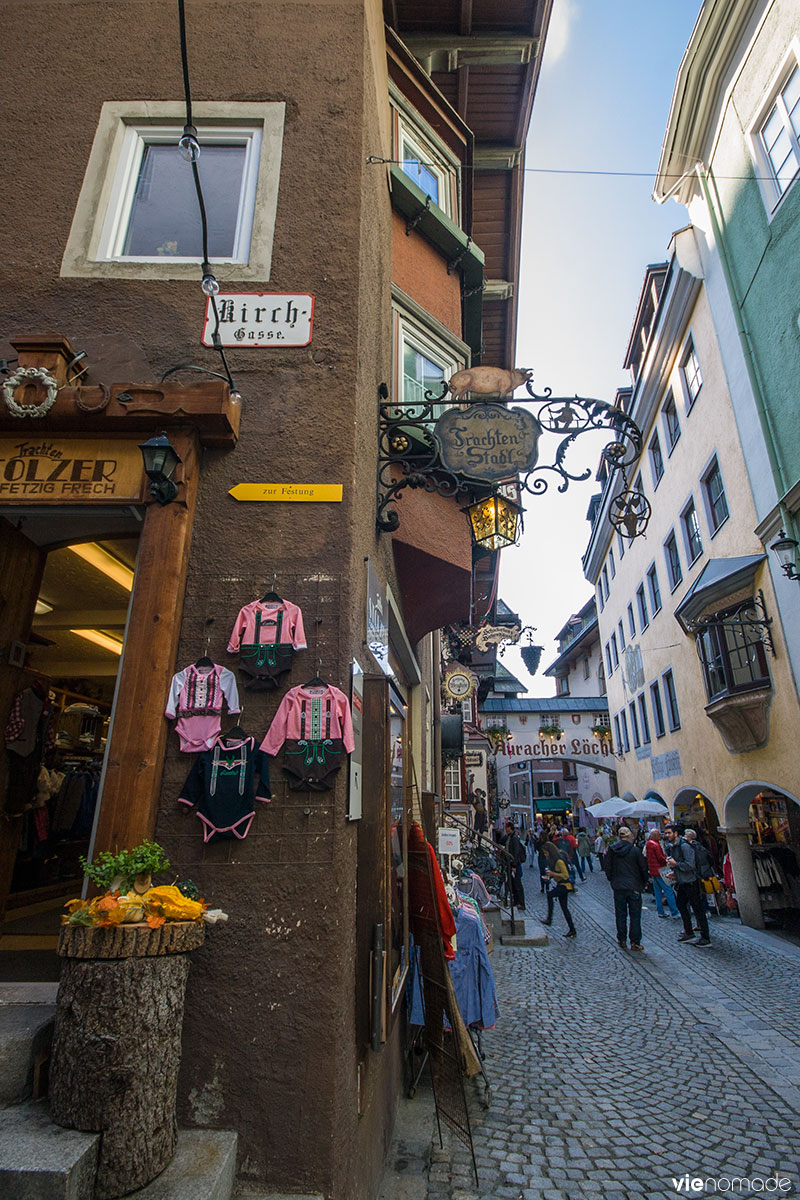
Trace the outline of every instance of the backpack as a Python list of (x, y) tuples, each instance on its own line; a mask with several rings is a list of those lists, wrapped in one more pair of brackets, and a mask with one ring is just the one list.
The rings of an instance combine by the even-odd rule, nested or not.
[(694, 849), (697, 872), (698, 877), (703, 880), (711, 878), (715, 875), (713, 865), (709, 852), (700, 842), (695, 842), (693, 848)]
[(517, 843), (518, 843), (515, 855), (515, 860), (518, 866), (523, 865), (527, 859), (527, 851), (526, 847), (519, 837), (517, 835)]

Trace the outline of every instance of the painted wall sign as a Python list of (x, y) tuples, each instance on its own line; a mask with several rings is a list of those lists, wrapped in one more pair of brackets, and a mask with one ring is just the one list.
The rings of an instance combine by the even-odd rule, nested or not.
[[(306, 346), (312, 341), (314, 297), (308, 294), (228, 293), (221, 293), (215, 298), (220, 319), (219, 330), (222, 345), (231, 347)], [(202, 345), (213, 347), (212, 334), (216, 323), (210, 297), (207, 301)]]
[(17, 436), (0, 438), (0, 502), (55, 503), (66, 501), (121, 502), (138, 502), (142, 499), (146, 482), (141, 453), (135, 440), (110, 441), (95, 439), (57, 439)]
[(450, 408), (436, 421), (435, 433), (439, 441), (442, 463), (447, 469), (472, 478), (494, 482), (505, 481), (511, 475), (531, 471), (538, 459), (538, 441), (541, 429), (532, 414), (518, 407), (507, 408), (499, 405), (473, 405), (464, 409)]
[(555, 758), (561, 756), (601, 757), (606, 758), (612, 755), (611, 745), (604, 739), (586, 738), (574, 738), (553, 743), (548, 739), (544, 739), (537, 743), (520, 744), (509, 740), (501, 745), (500, 753), (509, 757), (542, 758)]
[(343, 493), (343, 484), (299, 484), (277, 483), (241, 483), (229, 490), (229, 494), (238, 501), (273, 502), (341, 502)]
[(654, 781), (675, 776), (682, 774), (682, 770), (679, 750), (675, 749), (651, 758), (651, 764), (653, 779)]
[(467, 751), (464, 755), (464, 762), (466, 767), (479, 767), (483, 766), (483, 754), (479, 751)]

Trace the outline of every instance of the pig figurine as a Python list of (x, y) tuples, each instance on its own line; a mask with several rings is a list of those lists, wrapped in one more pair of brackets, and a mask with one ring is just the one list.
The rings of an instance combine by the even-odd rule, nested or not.
[(533, 377), (532, 371), (525, 368), (506, 369), (488, 366), (478, 366), (458, 371), (449, 379), (448, 387), (455, 400), (461, 400), (469, 393), (484, 395), (495, 395), (499, 397), (510, 396), (516, 388), (521, 386)]

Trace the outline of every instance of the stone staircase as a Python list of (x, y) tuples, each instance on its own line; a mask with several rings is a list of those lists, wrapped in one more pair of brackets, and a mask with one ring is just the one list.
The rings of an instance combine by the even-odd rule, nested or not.
[[(0, 1197), (4, 1200), (93, 1200), (96, 1165), (101, 1135), (64, 1129), (50, 1121), (46, 1100), (47, 1072), (58, 985), (54, 983), (0, 984)], [(235, 1182), (237, 1135), (229, 1131), (183, 1130), (179, 1135), (177, 1152), (166, 1170), (142, 1190), (133, 1193), (130, 1200), (232, 1200)]]

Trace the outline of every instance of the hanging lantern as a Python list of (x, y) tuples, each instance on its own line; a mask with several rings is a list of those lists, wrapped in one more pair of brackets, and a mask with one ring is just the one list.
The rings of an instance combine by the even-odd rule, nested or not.
[(469, 505), (465, 510), (468, 514), (475, 544), (489, 550), (499, 550), (516, 543), (518, 532), (521, 507), (502, 494), (494, 494)]

